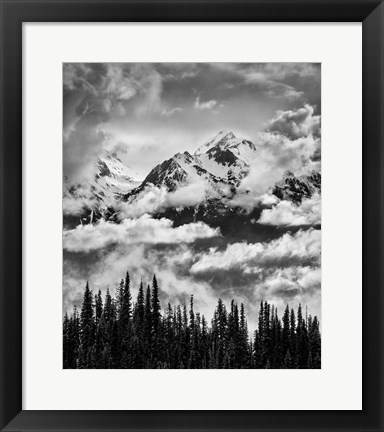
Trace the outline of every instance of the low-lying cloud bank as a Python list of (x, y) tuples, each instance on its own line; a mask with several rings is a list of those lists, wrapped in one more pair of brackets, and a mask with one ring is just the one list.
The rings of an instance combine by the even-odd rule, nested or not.
[(195, 205), (205, 200), (206, 192), (206, 185), (200, 177), (193, 177), (174, 191), (169, 192), (165, 186), (158, 187), (151, 184), (147, 185), (142, 192), (131, 201), (125, 202), (120, 202), (115, 205), (119, 211), (120, 218), (132, 218), (139, 217), (145, 214), (154, 214), (165, 210), (168, 208), (182, 208)]
[(219, 231), (210, 227), (202, 222), (192, 223), (173, 228), (172, 221), (164, 218), (159, 220), (153, 219), (148, 215), (144, 215), (137, 219), (125, 219), (119, 224), (101, 220), (95, 224), (85, 225), (79, 225), (75, 229), (64, 231), (63, 236), (63, 240), (64, 250), (72, 252), (87, 252), (104, 248), (111, 245), (123, 243), (128, 245), (147, 244), (162, 244), (185, 243), (191, 243), (198, 239), (215, 237), (220, 235)]
[[(70, 308), (74, 303), (80, 306), (85, 283), (88, 279), (94, 292), (100, 288), (104, 294), (108, 285), (112, 293), (127, 270), (132, 274), (132, 295), (135, 300), (141, 277), (147, 284), (156, 272), (161, 291), (161, 299), (163, 307), (168, 303), (177, 304), (188, 300), (191, 294), (195, 295), (196, 309), (205, 314), (207, 318), (211, 318), (219, 297), (228, 304), (232, 298), (245, 304), (250, 320), (249, 324), (252, 331), (257, 324), (258, 307), (261, 300), (268, 300), (278, 306), (281, 314), (287, 302), (294, 306), (300, 302), (308, 306), (310, 314), (320, 314), (321, 273), (320, 266), (321, 246), (320, 242), (321, 232), (315, 229), (301, 230), (293, 234), (287, 233), (273, 241), (261, 243), (235, 243), (214, 247), (210, 246), (202, 247), (199, 239), (209, 236), (211, 244), (216, 242), (215, 237), (218, 233), (203, 224), (190, 224), (183, 227), (172, 228), (167, 220), (155, 220), (144, 216), (135, 228), (142, 227), (132, 236), (129, 225), (125, 225), (126, 231), (110, 232), (111, 224), (105, 223), (95, 226), (99, 237), (104, 235), (116, 242), (112, 248), (102, 247), (110, 244), (110, 240), (88, 243), (88, 226), (83, 230), (73, 230), (65, 240), (64, 271), (64, 310)], [(153, 236), (152, 229), (156, 229), (157, 237)], [(189, 233), (179, 230), (184, 227)], [(80, 251), (86, 254), (72, 254)]]
[(321, 232), (318, 230), (311, 229), (306, 231), (299, 231), (295, 234), (291, 234), (287, 233), (273, 241), (265, 243), (236, 243), (228, 245), (225, 251), (220, 251), (212, 248), (207, 254), (203, 254), (192, 266), (190, 270), (192, 274), (234, 269), (238, 268), (247, 273), (257, 272), (260, 267), (284, 267), (310, 264), (314, 265), (318, 265), (320, 257), (321, 245)]
[(264, 209), (261, 214), (258, 223), (269, 225), (282, 226), (294, 226), (317, 225), (321, 225), (321, 196), (317, 194), (309, 199), (304, 199), (300, 205), (296, 205), (292, 202), (283, 200), (278, 203), (270, 209)]

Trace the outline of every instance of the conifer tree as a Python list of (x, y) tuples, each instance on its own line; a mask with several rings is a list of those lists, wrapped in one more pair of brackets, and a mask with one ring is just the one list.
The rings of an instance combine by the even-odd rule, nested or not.
[(321, 368), (321, 339), (319, 327), (319, 323), (317, 317), (314, 317), (310, 324), (309, 333), (309, 339), (308, 343), (309, 355), (311, 356), (312, 368), (317, 368), (315, 369)]
[(191, 294), (189, 312), (186, 306), (168, 304), (163, 316), (161, 310), (158, 285), (155, 275), (152, 282), (152, 292), (149, 284), (144, 297), (144, 286), (141, 280), (136, 301), (132, 303), (130, 291), (130, 280), (128, 272), (119, 285), (114, 300), (108, 289), (103, 303), (100, 289), (94, 297), (87, 281), (84, 293), (80, 317), (75, 306), (71, 314), (65, 313), (63, 317), (63, 368), (231, 368), (321, 368), (321, 342), (320, 325), (317, 317), (312, 318), (306, 311), (304, 319), (301, 304), (298, 308), (296, 321), (295, 311), (287, 305), (281, 321), (276, 307), (266, 301), (261, 302), (259, 311), (258, 324), (253, 341), (249, 339), (247, 322), (243, 303), (239, 305), (232, 299), (228, 313), (223, 301), (219, 298), (209, 327), (205, 317), (195, 310), (194, 298)]
[(291, 369), (293, 368), (293, 364), (289, 349), (289, 347), (286, 352), (285, 358), (284, 359), (283, 368), (287, 369)]
[(156, 275), (153, 276), (152, 287), (152, 299), (151, 303), (152, 313), (152, 327), (153, 335), (155, 338), (158, 333), (160, 324), (161, 316), (161, 312), (159, 296), (159, 289), (156, 277)]
[(101, 294), (101, 290), (99, 289), (98, 293), (95, 297), (95, 323), (97, 327), (103, 312), (103, 303)]
[(284, 313), (283, 318), (282, 339), (281, 343), (282, 347), (282, 352), (285, 357), (286, 353), (290, 346), (290, 312), (288, 304), (287, 303)]
[(250, 365), (250, 357), (251, 349), (249, 346), (249, 341), (247, 321), (245, 315), (244, 305), (245, 304), (241, 303), (240, 310), (240, 339), (239, 343), (240, 345), (239, 352), (241, 357), (239, 366), (242, 368), (248, 368)]
[(290, 318), (290, 330), (289, 347), (293, 365), (296, 365), (297, 355), (297, 347), (296, 322), (295, 313), (293, 309), (291, 309)]
[(87, 281), (83, 299), (81, 314), (80, 329), (80, 336), (81, 350), (80, 367), (89, 367), (89, 361), (91, 354), (90, 352), (93, 346), (95, 334), (95, 327), (93, 311), (93, 298), (92, 291), (90, 290), (88, 281)]
[(147, 367), (151, 367), (152, 345), (152, 320), (151, 297), (151, 290), (149, 284), (147, 287), (145, 301), (144, 324), (145, 353)]
[(192, 369), (196, 368), (197, 364), (196, 354), (196, 347), (197, 343), (196, 339), (195, 322), (195, 318), (193, 306), (193, 293), (190, 298), (189, 327), (190, 341), (189, 352), (188, 367)]
[(144, 294), (143, 281), (141, 280), (137, 298), (136, 306), (135, 323), (136, 328), (140, 331), (137, 332), (142, 335), (144, 328), (145, 311)]
[(71, 361), (70, 339), (69, 333), (70, 321), (67, 313), (65, 313), (63, 323), (63, 368), (65, 369), (70, 367)]

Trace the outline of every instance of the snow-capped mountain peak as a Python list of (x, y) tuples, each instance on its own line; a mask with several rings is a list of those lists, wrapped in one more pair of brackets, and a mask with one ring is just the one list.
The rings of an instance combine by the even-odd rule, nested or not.
[(141, 183), (133, 178), (137, 176), (135, 171), (125, 165), (117, 155), (116, 153), (104, 153), (95, 161), (92, 173), (89, 177), (77, 181), (67, 178), (64, 179), (63, 195), (64, 203), (64, 223), (70, 225), (78, 222), (80, 216), (80, 223), (89, 223), (102, 217), (108, 219), (115, 216), (109, 214), (109, 208), (114, 206), (119, 199)]
[(186, 151), (182, 153), (177, 153), (171, 158), (159, 164), (151, 170), (140, 186), (128, 193), (127, 197), (139, 194), (149, 184), (159, 187), (165, 186), (170, 191), (174, 191), (180, 186), (194, 182), (198, 179), (205, 184), (208, 192), (208, 196), (216, 196), (220, 195), (221, 185), (229, 185), (233, 186), (239, 184), (246, 174), (249, 167), (249, 163), (255, 156), (256, 152), (256, 148), (252, 142), (244, 139), (236, 138), (233, 132), (221, 131), (214, 137), (201, 146), (193, 155)]
[(210, 139), (198, 148), (195, 152), (195, 156), (197, 156), (206, 153), (211, 149), (216, 146), (221, 146), (225, 145), (228, 141), (236, 138), (233, 132), (228, 132), (224, 130), (221, 130), (217, 135)]
[(108, 154), (99, 157), (97, 162), (98, 174), (95, 174), (102, 177), (106, 176), (117, 179), (127, 181), (134, 181), (134, 173), (125, 165), (123, 163), (116, 153)]
[(227, 155), (222, 155), (221, 159), (229, 160), (233, 158), (231, 152), (235, 158), (233, 159), (238, 159), (247, 165), (249, 165), (254, 158), (257, 150), (255, 145), (251, 141), (241, 138), (237, 138), (233, 132), (229, 132), (222, 130), (214, 137), (209, 140), (197, 149), (194, 155), (201, 158), (204, 154), (210, 156), (209, 159), (211, 159), (213, 155), (216, 155), (220, 152), (225, 152)]

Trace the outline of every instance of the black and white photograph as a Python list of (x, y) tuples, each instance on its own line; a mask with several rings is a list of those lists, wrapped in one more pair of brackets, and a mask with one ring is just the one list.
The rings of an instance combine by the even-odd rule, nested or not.
[(321, 63), (63, 63), (63, 309), (63, 369), (321, 369)]

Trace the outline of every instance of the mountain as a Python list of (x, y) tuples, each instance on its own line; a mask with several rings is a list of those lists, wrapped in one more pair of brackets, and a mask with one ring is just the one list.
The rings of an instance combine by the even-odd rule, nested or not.
[(113, 208), (117, 200), (119, 200), (129, 191), (137, 186), (140, 183), (134, 179), (135, 172), (127, 167), (115, 153), (111, 154), (107, 153), (98, 158), (93, 167), (93, 171), (88, 178), (79, 180), (75, 182), (68, 178), (64, 178), (63, 193), (64, 221), (64, 226), (72, 226), (81, 223), (90, 223), (101, 218), (109, 220), (115, 220), (116, 215)]
[[(196, 184), (198, 192), (196, 201), (182, 198), (183, 204), (179, 204), (173, 195), (172, 205), (153, 206), (155, 213), (151, 215), (156, 218), (166, 217), (172, 220), (175, 226), (197, 221), (203, 221), (211, 226), (220, 227), (222, 234), (233, 233), (234, 237), (241, 231), (244, 238), (257, 236), (258, 241), (262, 241), (264, 234), (268, 232), (268, 227), (259, 227), (257, 221), (266, 205), (250, 206), (246, 209), (239, 205), (235, 205), (235, 198), (240, 183), (249, 173), (250, 165), (257, 161), (258, 153), (256, 146), (249, 140), (238, 138), (231, 132), (222, 131), (201, 146), (192, 154), (187, 151), (178, 153), (154, 167), (141, 183), (134, 180), (135, 176), (134, 172), (123, 164), (116, 154), (106, 154), (98, 159), (92, 178), (75, 184), (65, 180), (64, 187), (64, 225), (73, 227), (80, 223), (92, 223), (101, 218), (118, 223), (120, 202), (124, 200), (124, 206), (139, 204), (141, 199), (152, 200), (151, 196), (145, 195), (147, 188), (160, 188), (170, 193), (177, 191), (178, 200), (185, 192), (185, 198), (191, 198), (191, 193), (196, 193)], [(286, 173), (281, 180), (271, 187), (269, 192), (282, 200), (287, 200), (299, 205), (303, 199), (312, 197), (316, 193), (321, 193), (321, 172), (311, 171), (304, 174)], [(77, 210), (71, 212), (71, 206)]]
[(194, 182), (198, 179), (206, 184), (207, 198), (220, 198), (223, 194), (223, 185), (237, 186), (243, 178), (247, 175), (249, 164), (256, 156), (257, 149), (255, 145), (250, 141), (243, 139), (236, 138), (232, 132), (221, 131), (214, 137), (197, 149), (193, 155), (186, 151), (183, 153), (177, 153), (171, 158), (153, 168), (138, 188), (132, 190), (126, 195), (126, 199), (136, 195), (142, 191), (150, 184), (158, 187), (165, 186), (169, 191), (173, 191), (182, 185)]
[(291, 201), (296, 204), (300, 204), (303, 199), (310, 198), (316, 193), (321, 193), (321, 173), (316, 171), (312, 171), (307, 174), (296, 176), (292, 173), (287, 173), (282, 180), (275, 184), (271, 192), (280, 199)]
[(248, 165), (255, 158), (256, 146), (251, 141), (237, 138), (232, 132), (220, 131), (217, 135), (209, 140), (195, 151), (194, 155), (204, 159), (204, 154), (212, 157), (216, 154), (220, 154), (221, 152), (226, 155), (229, 159), (233, 161), (232, 157), (230, 156), (231, 152), (233, 156)]
[[(180, 190), (186, 185), (201, 182), (204, 186), (205, 195), (193, 205), (183, 206), (169, 206), (158, 211), (152, 217), (159, 218), (165, 217), (173, 221), (175, 226), (198, 221), (202, 221), (213, 227), (219, 227), (223, 235), (249, 239), (254, 238), (261, 242), (275, 233), (274, 228), (258, 225), (257, 221), (265, 205), (256, 206), (249, 211), (239, 205), (235, 206), (232, 201), (243, 178), (247, 176), (251, 164), (257, 161), (258, 154), (256, 146), (249, 140), (238, 138), (231, 132), (220, 131), (217, 135), (206, 142), (192, 154), (188, 152), (178, 153), (153, 168), (139, 187), (133, 189), (123, 197), (129, 206), (141, 197), (147, 187), (165, 188), (169, 192)], [(305, 198), (309, 198), (316, 193), (321, 193), (321, 173), (312, 171), (305, 174), (295, 175), (289, 172), (268, 191), (280, 199), (291, 201), (298, 205)]]

